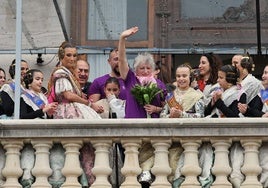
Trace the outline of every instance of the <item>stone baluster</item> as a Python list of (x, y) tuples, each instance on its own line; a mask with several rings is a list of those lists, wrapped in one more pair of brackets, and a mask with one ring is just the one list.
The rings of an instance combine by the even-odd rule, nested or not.
[(154, 165), (151, 170), (151, 172), (155, 175), (156, 179), (155, 180), (152, 184), (151, 187), (154, 188), (170, 188), (171, 186), (172, 185), (168, 182), (167, 177), (171, 172), (171, 169), (169, 165), (168, 154), (168, 150), (171, 144), (171, 140), (168, 140), (158, 139), (156, 140), (151, 140), (152, 146), (153, 146), (155, 150), (154, 152), (155, 156)]
[(66, 177), (66, 181), (65, 182), (61, 187), (66, 188), (73, 188), (77, 187), (81, 188), (81, 186), (79, 182), (78, 181), (78, 177), (82, 174), (82, 170), (79, 159), (79, 154), (80, 154), (79, 150), (82, 146), (82, 141), (77, 140), (73, 140), (69, 139), (71, 140), (62, 141), (62, 144), (66, 151), (65, 153), (66, 159), (65, 157), (65, 162), (64, 166), (62, 170), (62, 174)]
[(185, 177), (185, 181), (182, 183), (181, 188), (201, 188), (199, 181), (198, 182), (197, 177), (201, 172), (201, 168), (199, 167), (198, 156), (198, 148), (200, 147), (201, 141), (201, 140), (194, 139), (196, 140), (190, 140), (186, 139), (188, 140), (182, 140), (181, 142), (182, 146), (184, 149), (184, 156), (185, 154), (184, 160), (184, 164), (181, 170), (181, 172)]
[(139, 165), (138, 156), (138, 150), (141, 146), (141, 140), (133, 139), (122, 139), (121, 143), (125, 149), (125, 159), (123, 168), (121, 170), (122, 173), (125, 177), (125, 181), (122, 183), (121, 188), (140, 188), (141, 186), (137, 179), (138, 174), (140, 174), (142, 170)]
[(23, 147), (23, 143), (22, 141), (10, 140), (4, 140), (6, 141), (2, 141), (3, 146), (6, 151), (6, 161), (4, 169), (2, 171), (3, 176), (6, 177), (6, 181), (2, 187), (5, 188), (19, 188), (23, 187), (19, 184), (18, 180), (19, 178), (23, 173), (22, 169), (20, 167), (20, 151)]
[(232, 184), (229, 182), (227, 178), (229, 174), (230, 174), (232, 169), (231, 168), (229, 165), (229, 148), (231, 145), (231, 140), (229, 139), (218, 139), (214, 139), (212, 140), (211, 141), (212, 145), (215, 149), (214, 154), (215, 152), (215, 157), (214, 164), (212, 168), (212, 172), (216, 177), (215, 181), (214, 182), (211, 187), (212, 188), (232, 188)]
[(96, 149), (95, 154), (95, 162), (93, 170), (92, 168), (92, 173), (96, 176), (96, 180), (95, 181), (92, 185), (91, 188), (110, 188), (112, 187), (108, 180), (108, 176), (112, 173), (112, 170), (109, 165), (109, 148), (111, 147), (112, 143), (111, 139), (107, 140), (96, 140), (92, 141), (93, 147)]
[(37, 178), (32, 186), (32, 188), (49, 188), (53, 187), (49, 184), (48, 179), (48, 178), (52, 173), (52, 171), (50, 167), (49, 160), (49, 151), (52, 146), (52, 141), (46, 140), (35, 140), (31, 142), (33, 146), (36, 151), (35, 152), (36, 157), (35, 161), (35, 165), (33, 169), (32, 170), (32, 174)]
[(242, 183), (241, 188), (253, 188), (251, 187), (258, 188), (262, 188), (262, 186), (257, 177), (261, 172), (262, 170), (260, 166), (259, 165), (259, 160), (258, 155), (259, 151), (258, 150), (261, 145), (261, 140), (255, 139), (242, 139), (241, 142), (241, 144), (245, 151), (244, 152), (244, 164), (241, 170), (245, 176), (245, 181)]
[(4, 168), (6, 159), (4, 147), (3, 149), (2, 145), (0, 145), (0, 187), (4, 184), (5, 180), (5, 179), (2, 173), (2, 169)]

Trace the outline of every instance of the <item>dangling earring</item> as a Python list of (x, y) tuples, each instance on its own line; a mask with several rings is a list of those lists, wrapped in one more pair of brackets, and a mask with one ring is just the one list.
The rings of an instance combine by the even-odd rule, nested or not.
[(255, 64), (252, 64), (252, 73), (255, 69)]
[(232, 88), (232, 84), (230, 83), (228, 83), (227, 86), (228, 90), (231, 86)]

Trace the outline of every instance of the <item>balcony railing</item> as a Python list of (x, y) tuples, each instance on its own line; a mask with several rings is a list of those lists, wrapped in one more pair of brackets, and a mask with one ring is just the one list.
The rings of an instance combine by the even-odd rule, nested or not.
[[(50, 179), (54, 174), (61, 174), (64, 178), (61, 187), (68, 188), (83, 187), (78, 179), (82, 173), (80, 149), (87, 143), (93, 146), (96, 155), (92, 158), (94, 181), (90, 188), (108, 188), (113, 187), (108, 179), (112, 171), (110, 163), (109, 151), (115, 143), (120, 143), (124, 149), (124, 161), (121, 172), (125, 178), (120, 188), (137, 188), (141, 186), (136, 177), (142, 172), (139, 159), (139, 152), (144, 143), (149, 143), (154, 150), (151, 172), (156, 178), (150, 187), (157, 188), (172, 188), (169, 177), (173, 172), (170, 165), (169, 149), (175, 143), (181, 146), (185, 158), (182, 173), (186, 178), (180, 187), (187, 188), (201, 188), (198, 178), (202, 170), (199, 164), (198, 150), (202, 143), (209, 143), (213, 147), (214, 161), (211, 172), (216, 177), (211, 187), (216, 188), (232, 188), (229, 178), (232, 171), (229, 161), (230, 147), (235, 143), (240, 143), (243, 149), (243, 158), (241, 171), (245, 177), (242, 183), (241, 188), (259, 188), (263, 186), (260, 180), (260, 175), (265, 172), (260, 163), (259, 156), (260, 147), (268, 141), (268, 119), (260, 118), (238, 118), (210, 119), (205, 118), (201, 119), (113, 119), (91, 120), (0, 120), (1, 147), (0, 154), (0, 187), (7, 188), (22, 188), (21, 181), (23, 176), (31, 175), (34, 179), (31, 187), (40, 188), (52, 187)], [(63, 159), (51, 159), (51, 154), (57, 145), (62, 146), (64, 153)], [(52, 166), (51, 160), (62, 161), (63, 166), (60, 170)], [(34, 152), (23, 153), (26, 147), (32, 148)], [(31, 165), (23, 164), (26, 160), (33, 161)]]

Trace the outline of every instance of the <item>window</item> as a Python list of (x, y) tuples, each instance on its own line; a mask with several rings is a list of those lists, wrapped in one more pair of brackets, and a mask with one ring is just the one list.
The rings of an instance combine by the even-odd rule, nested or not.
[(88, 3), (88, 22), (87, 31), (88, 29), (87, 36), (88, 40), (117, 40), (121, 32), (126, 29), (133, 26), (137, 26), (141, 29), (137, 34), (129, 39), (134, 41), (139, 40), (147, 40), (148, 26), (148, 0), (89, 0)]
[(181, 3), (182, 8), (181, 11), (181, 16), (183, 19), (196, 18), (211, 18), (222, 17), (227, 8), (232, 7), (239, 9), (240, 7), (244, 2), (244, 0), (228, 1), (216, 0), (210, 1), (212, 0), (201, 0), (203, 1), (195, 0), (182, 0)]

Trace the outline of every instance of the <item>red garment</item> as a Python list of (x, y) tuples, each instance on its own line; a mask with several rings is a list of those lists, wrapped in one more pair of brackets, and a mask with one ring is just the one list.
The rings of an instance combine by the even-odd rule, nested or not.
[(197, 81), (198, 87), (203, 93), (203, 91), (206, 85), (206, 82), (202, 79)]

